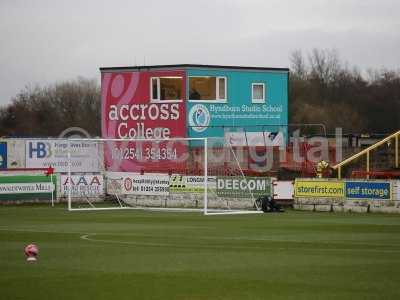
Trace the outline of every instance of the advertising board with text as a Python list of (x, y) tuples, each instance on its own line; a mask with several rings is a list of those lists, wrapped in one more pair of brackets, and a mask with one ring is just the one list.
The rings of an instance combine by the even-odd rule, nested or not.
[(345, 185), (346, 185), (346, 199), (350, 199), (381, 200), (390, 200), (392, 196), (392, 190), (390, 182), (382, 182), (372, 181), (374, 182), (366, 181), (346, 181)]
[[(186, 137), (185, 92), (186, 79), (184, 71), (168, 71), (144, 72), (102, 72), (102, 138), (131, 139), (159, 139), (164, 141), (150, 142), (127, 142), (111, 141), (106, 143), (105, 152), (105, 159), (107, 170), (112, 171), (150, 171), (167, 172), (172, 169), (184, 168), (186, 163), (187, 148), (187, 142), (165, 141), (170, 138)], [(157, 101), (151, 101), (150, 89), (152, 81), (157, 82), (160, 77), (176, 78), (180, 84), (180, 95), (176, 95), (177, 100)]]
[[(26, 168), (47, 168), (51, 166), (55, 169), (55, 172), (68, 172), (68, 150), (71, 153), (71, 172), (99, 172), (103, 163), (101, 154), (98, 143), (79, 141), (53, 140), (26, 140)], [(70, 146), (70, 151), (68, 148), (68, 142)]]
[(107, 182), (107, 193), (110, 194), (140, 195), (152, 195), (165, 196), (169, 195), (169, 175), (165, 174), (147, 174), (141, 175), (140, 173), (122, 172), (106, 172)]
[[(204, 193), (204, 176), (189, 176), (173, 174), (170, 178), (170, 193)], [(207, 187), (208, 191), (216, 191), (216, 176), (208, 176)]]
[(21, 200), (44, 199), (50, 199), (52, 194), (55, 198), (56, 190), (56, 176), (32, 175), (17, 175), (13, 176), (0, 176), (0, 200)]
[(263, 196), (271, 196), (271, 178), (267, 177), (243, 177), (235, 176), (237, 177), (227, 176), (217, 176), (216, 189), (217, 195), (221, 197), (244, 198), (257, 198)]
[[(98, 197), (104, 195), (104, 190), (103, 177), (100, 173), (96, 175), (71, 175), (71, 178), (67, 175), (62, 175), (60, 180), (61, 184), (61, 195), (67, 198), (70, 192), (71, 197), (77, 198), (78, 197)], [(71, 192), (68, 191), (71, 190)]]
[(294, 189), (295, 197), (302, 198), (314, 198), (314, 197), (318, 198), (322, 197), (323, 198), (343, 198), (345, 195), (345, 183), (342, 181), (320, 180), (310, 180), (296, 179)]

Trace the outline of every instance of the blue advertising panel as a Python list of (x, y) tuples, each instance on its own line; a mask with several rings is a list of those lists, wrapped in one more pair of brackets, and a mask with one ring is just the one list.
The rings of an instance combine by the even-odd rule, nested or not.
[(358, 199), (391, 200), (391, 182), (374, 182), (352, 181), (346, 181), (345, 184), (346, 198), (351, 199)]
[(0, 142), (0, 169), (6, 169), (7, 167), (7, 143), (5, 142)]
[[(281, 132), (286, 135), (288, 120), (288, 71), (268, 71), (213, 69), (188, 69), (187, 78), (187, 109), (188, 137), (223, 137), (226, 132), (258, 132), (262, 134), (268, 134)], [(191, 94), (195, 87), (201, 93), (206, 93), (207, 99), (199, 100)], [(224, 99), (216, 99), (212, 98), (222, 94)]]

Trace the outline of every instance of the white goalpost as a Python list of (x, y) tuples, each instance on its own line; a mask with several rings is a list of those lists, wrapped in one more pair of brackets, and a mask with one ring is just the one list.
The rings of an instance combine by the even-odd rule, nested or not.
[[(216, 180), (216, 189), (209, 188), (209, 190), (204, 211), (204, 215), (220, 215), (225, 214), (229, 215), (238, 214), (256, 214), (263, 213), (260, 203), (257, 199), (257, 195), (254, 194), (255, 184), (252, 185), (255, 181), (254, 177), (247, 177), (242, 168), (241, 164), (248, 161), (248, 152), (237, 146), (235, 150), (230, 141), (225, 138), (212, 137), (207, 139), (208, 145), (206, 152), (207, 157), (206, 159), (208, 168), (211, 170), (214, 176), (208, 176)], [(258, 179), (257, 180), (262, 181), (265, 179)]]
[[(241, 167), (237, 152), (231, 145), (227, 145), (223, 139), (197, 138), (139, 139), (102, 139), (69, 139), (67, 148), (68, 170), (64, 179), (69, 211), (76, 211), (140, 209), (145, 210), (191, 212), (201, 212), (206, 215), (229, 214), (262, 213), (253, 191), (259, 186), (266, 185), (265, 180), (260, 184), (253, 178), (246, 177)], [(91, 171), (98, 170), (98, 172), (83, 172), (81, 168), (77, 168), (74, 154), (77, 146), (89, 148), (93, 155)]]

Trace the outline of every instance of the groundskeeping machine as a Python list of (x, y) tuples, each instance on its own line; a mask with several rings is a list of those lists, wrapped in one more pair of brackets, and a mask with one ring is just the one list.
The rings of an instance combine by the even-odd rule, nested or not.
[[(262, 213), (261, 201), (255, 201), (262, 196), (271, 195), (271, 178), (256, 176), (246, 176), (242, 169), (243, 156), (247, 157), (248, 153), (243, 154), (243, 149), (234, 147), (223, 138), (170, 138), (168, 139), (69, 139), (66, 151), (68, 160), (67, 173), (63, 174), (62, 184), (68, 201), (68, 210), (73, 211), (81, 211), (121, 209), (145, 209), (150, 210), (191, 212), (196, 211), (209, 215), (218, 214), (229, 214)], [(93, 169), (100, 170), (97, 172), (84, 172), (80, 169), (74, 168), (74, 155), (77, 151), (76, 146), (90, 148), (96, 155), (97, 159), (91, 161)]]

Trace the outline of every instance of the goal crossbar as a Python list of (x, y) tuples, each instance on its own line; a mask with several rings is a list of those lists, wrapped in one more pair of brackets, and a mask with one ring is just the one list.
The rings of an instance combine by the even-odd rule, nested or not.
[[(200, 212), (208, 216), (219, 215), (255, 214), (262, 213), (254, 203), (255, 210), (250, 210), (234, 208), (218, 208), (210, 206), (209, 191), (209, 172), (208, 155), (209, 147), (208, 138), (194, 138), (142, 139), (94, 138), (72, 138), (67, 140), (68, 144), (67, 149), (67, 156), (68, 164), (67, 168), (69, 181), (68, 182), (68, 211), (95, 211), (118, 210), (138, 210), (159, 211), (182, 212)], [(72, 177), (82, 173), (73, 170), (72, 160), (73, 156), (72, 154), (73, 150), (71, 144), (75, 142), (82, 142), (93, 143), (100, 148), (105, 145), (109, 142), (114, 144), (119, 143), (127, 145), (136, 143), (139, 145), (149, 143), (157, 145), (170, 142), (177, 143), (181, 142), (189, 148), (190, 142), (195, 142), (203, 154), (202, 161), (202, 172), (201, 177), (203, 178), (202, 189), (202, 207), (198, 208), (188, 207), (162, 207), (140, 206), (132, 205), (132, 200), (129, 204), (120, 196), (126, 196), (126, 194), (112, 194), (116, 200), (116, 205), (111, 207), (96, 206), (97, 203), (86, 197), (86, 199), (81, 199), (84, 205), (85, 201), (88, 207), (73, 207), (72, 182)], [(105, 157), (99, 158), (99, 162), (104, 166), (101, 171), (101, 175), (104, 179), (105, 195), (110, 195), (108, 183), (108, 180), (116, 180), (120, 179), (108, 177), (108, 170), (104, 161)], [(247, 181), (231, 145), (226, 148), (233, 152), (234, 161), (229, 162), (235, 165), (238, 171), (237, 175)], [(145, 175), (154, 176), (157, 174), (142, 172), (136, 176)], [(175, 171), (172, 166), (166, 175), (170, 176)], [(255, 204), (255, 200), (250, 189), (249, 194)], [(212, 197), (218, 197), (214, 191)], [(144, 192), (143, 196), (148, 195)], [(170, 188), (170, 184), (167, 186)]]

